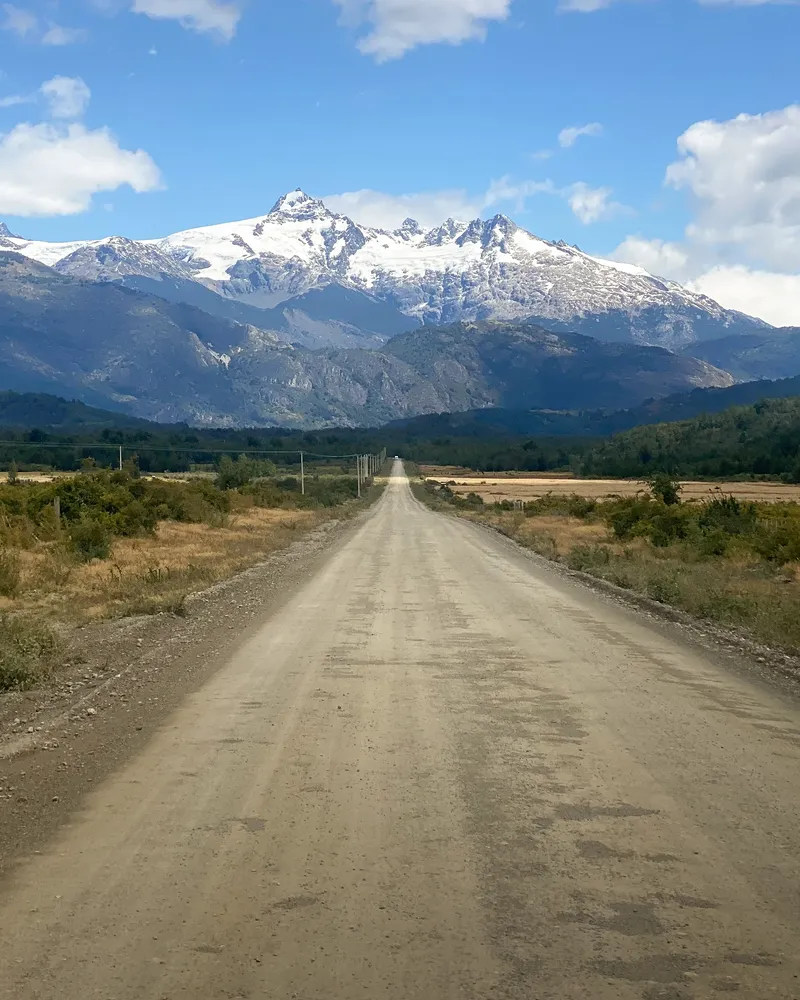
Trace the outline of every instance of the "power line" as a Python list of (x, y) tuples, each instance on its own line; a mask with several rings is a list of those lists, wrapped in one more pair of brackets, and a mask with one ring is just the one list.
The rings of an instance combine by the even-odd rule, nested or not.
[(194, 447), (184, 447), (145, 445), (140, 446), (129, 443), (91, 442), (85, 443), (81, 442), (69, 443), (61, 442), (17, 441), (0, 441), (0, 447), (29, 448), (42, 448), (74, 450), (78, 449), (111, 450), (115, 452), (121, 447), (127, 452), (166, 452), (180, 454), (211, 454), (301, 456), (322, 459), (354, 459), (361, 457), (361, 453), (337, 454), (327, 454), (310, 452), (303, 449), (229, 449), (210, 448), (199, 445)]

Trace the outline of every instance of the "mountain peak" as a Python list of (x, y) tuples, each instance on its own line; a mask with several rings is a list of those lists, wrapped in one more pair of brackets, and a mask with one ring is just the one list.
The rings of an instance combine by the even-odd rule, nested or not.
[(297, 188), (278, 199), (269, 214), (274, 215), (288, 216), (301, 219), (313, 217), (329, 213), (322, 201), (313, 198), (299, 188)]
[(503, 214), (497, 214), (489, 220), (488, 224), (491, 228), (498, 229), (507, 234), (515, 232), (519, 228), (516, 223), (507, 216)]
[(410, 235), (421, 235), (423, 230), (418, 221), (412, 218), (408, 217), (403, 222), (398, 231), (402, 234), (409, 236)]
[(20, 239), (21, 237), (11, 231), (8, 227), (6, 223), (0, 221), (0, 237)]

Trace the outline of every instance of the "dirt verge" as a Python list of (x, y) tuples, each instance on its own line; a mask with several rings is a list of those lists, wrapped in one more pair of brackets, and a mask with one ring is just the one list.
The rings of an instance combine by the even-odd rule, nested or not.
[(185, 695), (198, 688), (267, 617), (276, 611), (329, 554), (333, 547), (358, 529), (367, 513), (363, 510), (354, 517), (328, 521), (254, 567), (186, 599), (186, 618), (164, 613), (91, 624), (76, 630), (69, 645), (68, 662), (51, 688), (0, 696), (0, 874), (6, 871), (16, 855), (34, 850), (51, 834), (86, 793), (144, 744)]
[(755, 672), (768, 683), (777, 682), (783, 689), (788, 684), (795, 694), (800, 687), (800, 657), (794, 649), (764, 640), (744, 627), (699, 617), (664, 600), (659, 600), (633, 588), (633, 584), (621, 586), (603, 576), (568, 565), (570, 548), (579, 547), (605, 538), (606, 533), (600, 526), (563, 517), (526, 519), (520, 521), (528, 531), (518, 531), (515, 515), (505, 512), (501, 515), (487, 516), (478, 511), (456, 511), (453, 507), (425, 489), (422, 482), (412, 482), (412, 489), (417, 499), (438, 512), (465, 519), (485, 530), (502, 536), (519, 551), (559, 575), (576, 580), (594, 590), (610, 597), (616, 602), (635, 609), (652, 620), (675, 623), (695, 641), (713, 651), (722, 651), (742, 658), (748, 672)]

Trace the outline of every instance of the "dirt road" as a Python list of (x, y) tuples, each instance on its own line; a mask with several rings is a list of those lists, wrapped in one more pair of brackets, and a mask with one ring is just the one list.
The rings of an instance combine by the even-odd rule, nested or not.
[(796, 702), (662, 626), (553, 574), (500, 537), (421, 507), (399, 471), (373, 512), (276, 614), (232, 652), (227, 665), (182, 704), (145, 748), (94, 791), (42, 853), (25, 859), (0, 888), (0, 995), (18, 1000), (464, 1000), (635, 1000), (800, 998), (800, 711)]

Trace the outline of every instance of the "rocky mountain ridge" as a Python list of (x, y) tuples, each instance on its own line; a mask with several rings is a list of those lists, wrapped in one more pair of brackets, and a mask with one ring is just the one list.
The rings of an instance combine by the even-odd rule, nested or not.
[(551, 332), (531, 323), (457, 323), (443, 328), (419, 328), (396, 335), (378, 351), (358, 348), (312, 350), (284, 343), (274, 332), (212, 315), (191, 305), (173, 302), (107, 281), (91, 282), (70, 277), (15, 252), (0, 252), (0, 388), (72, 395), (87, 403), (111, 405), (139, 418), (207, 425), (312, 427), (330, 425), (371, 425), (418, 414), (491, 406), (572, 408), (632, 406), (651, 396), (666, 395), (699, 386), (731, 385), (732, 376), (704, 362), (641, 345), (603, 343), (584, 336)]
[(159, 239), (136, 241), (119, 238), (52, 245), (3, 234), (2, 248), (16, 251), (76, 278), (132, 283), (142, 278), (172, 283), (177, 293), (189, 298), (198, 284), (226, 299), (265, 309), (333, 283), (382, 301), (414, 321), (431, 325), (468, 321), (529, 319), (556, 331), (584, 333), (602, 340), (655, 345), (677, 350), (696, 342), (771, 329), (765, 322), (722, 307), (714, 301), (631, 265), (595, 258), (568, 244), (539, 239), (503, 215), (464, 222), (452, 219), (427, 230), (410, 218), (393, 232), (361, 225), (299, 190), (280, 197), (267, 216), (187, 230)]

